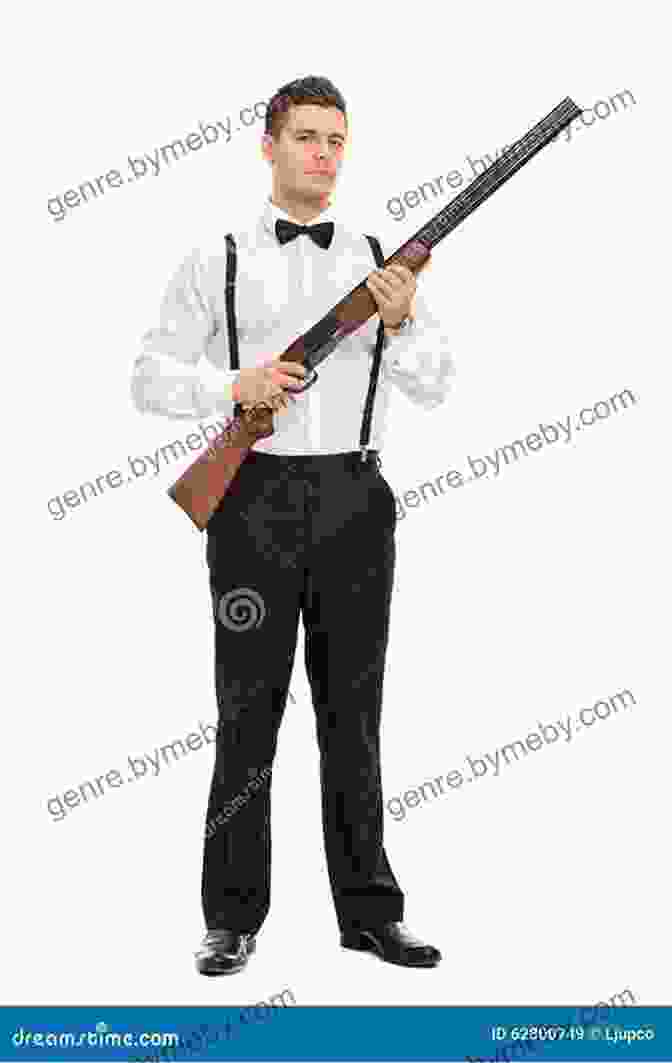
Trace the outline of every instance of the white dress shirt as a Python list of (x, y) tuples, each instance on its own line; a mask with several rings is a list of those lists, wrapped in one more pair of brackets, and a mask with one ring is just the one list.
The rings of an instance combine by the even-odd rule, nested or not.
[[(327, 208), (309, 223), (335, 221), (334, 238), (328, 249), (321, 248), (305, 233), (281, 246), (274, 231), (277, 217), (300, 223), (268, 199), (260, 219), (247, 227), (231, 228), (238, 251), (235, 302), (240, 368), (253, 367), (281, 353), (376, 268), (369, 242), (336, 221), (333, 208)], [(134, 406), (141, 412), (154, 412), (173, 419), (196, 419), (215, 414), (233, 417), (232, 385), (238, 374), (230, 369), (225, 298), (226, 268), (226, 243), (222, 232), (211, 245), (194, 247), (173, 275), (160, 307), (160, 324), (142, 335), (142, 352), (134, 360), (131, 389)], [(376, 313), (359, 329), (341, 342), (317, 369), (318, 381), (274, 417), (274, 435), (256, 442), (255, 450), (283, 455), (342, 453), (357, 450), (379, 319)], [(411, 325), (394, 337), (386, 334), (377, 386), (368, 447), (381, 450), (391, 384), (396, 385), (411, 400), (429, 410), (445, 401), (455, 369), (441, 322), (433, 317), (421, 296), (419, 276)], [(394, 252), (380, 243), (386, 259)]]

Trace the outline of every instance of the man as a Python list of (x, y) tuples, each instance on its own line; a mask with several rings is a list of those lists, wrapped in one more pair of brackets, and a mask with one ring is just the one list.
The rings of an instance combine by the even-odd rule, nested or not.
[[(202, 904), (207, 932), (196, 955), (198, 971), (209, 976), (244, 968), (270, 904), (270, 778), (279, 727), (286, 703), (301, 616), (305, 631), (305, 663), (311, 689), (320, 755), (324, 838), (332, 893), (343, 947), (374, 952), (384, 960), (406, 966), (436, 966), (440, 951), (414, 937), (403, 923), (404, 897), (384, 852), (379, 731), (395, 554), (396, 503), (379, 469), (379, 454), (391, 384), (429, 410), (444, 401), (454, 369), (440, 325), (417, 296), (413, 273), (398, 266), (370, 271), (375, 242), (333, 221), (330, 198), (343, 162), (348, 130), (344, 98), (327, 78), (305, 77), (282, 87), (268, 105), (261, 153), (271, 168), (272, 192), (260, 218), (207, 248), (195, 247), (174, 275), (162, 304), (161, 327), (147, 331), (132, 377), (135, 407), (174, 417), (232, 415), (232, 403), (269, 402), (275, 408), (273, 436), (257, 441), (207, 526), (207, 552), (215, 627), (215, 675), (219, 718), (214, 771), (208, 806), (202, 882)], [(341, 343), (321, 365), (318, 382), (301, 393), (304, 367), (274, 357), (317, 321), (366, 275), (380, 314)]]

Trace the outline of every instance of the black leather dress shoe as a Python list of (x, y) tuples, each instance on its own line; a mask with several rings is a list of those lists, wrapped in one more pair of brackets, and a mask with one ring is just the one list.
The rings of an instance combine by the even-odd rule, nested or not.
[(353, 929), (342, 932), (341, 943), (344, 948), (373, 952), (383, 960), (394, 964), (412, 967), (435, 967), (442, 958), (438, 949), (421, 941), (410, 932), (403, 922), (389, 922), (380, 927), (368, 929)]
[(206, 975), (218, 975), (235, 973), (243, 969), (247, 964), (248, 956), (255, 951), (256, 943), (254, 935), (222, 929), (214, 929), (207, 931), (200, 948), (195, 954), (197, 968), (200, 973)]

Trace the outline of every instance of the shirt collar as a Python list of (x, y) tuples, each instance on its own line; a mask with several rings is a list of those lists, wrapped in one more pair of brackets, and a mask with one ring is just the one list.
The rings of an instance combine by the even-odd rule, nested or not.
[[(280, 218), (299, 224), (304, 224), (291, 216), (287, 211), (273, 203), (269, 196), (266, 202), (262, 218), (264, 228), (275, 237), (275, 221)], [(335, 222), (335, 208), (330, 203), (323, 211), (308, 223), (311, 225), (324, 222)]]

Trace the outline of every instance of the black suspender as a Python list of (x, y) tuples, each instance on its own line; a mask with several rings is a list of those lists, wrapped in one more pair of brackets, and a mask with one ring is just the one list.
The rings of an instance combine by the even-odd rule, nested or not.
[[(225, 236), (227, 249), (226, 280), (226, 307), (228, 340), (231, 370), (239, 370), (239, 360), (238, 337), (235, 313), (235, 286), (237, 267), (237, 253), (234, 235), (230, 233)], [(362, 422), (359, 444), (363, 459), (369, 442), (373, 409), (384, 342), (384, 326), (381, 319), (378, 328)], [(376, 266), (381, 269), (384, 264), (384, 256), (379, 242), (376, 237), (365, 234), (372, 250)], [(234, 409), (234, 416), (238, 417), (242, 412), (242, 404), (236, 403)]]
[[(237, 267), (237, 252), (235, 240), (232, 233), (225, 236), (227, 248), (226, 279), (226, 291), (227, 339), (230, 355), (230, 370), (239, 371), (239, 361), (238, 336), (236, 323), (234, 298)], [(242, 413), (242, 404), (234, 403), (234, 417), (238, 418)]]
[[(373, 356), (368, 390), (365, 404), (360, 436), (360, 447), (363, 461), (365, 458), (365, 451), (369, 443), (373, 408), (378, 379), (384, 341), (384, 324), (380, 319), (377, 332), (376, 344)], [(365, 234), (372, 250), (377, 267), (382, 268), (384, 264), (384, 256), (379, 242), (376, 237)]]

